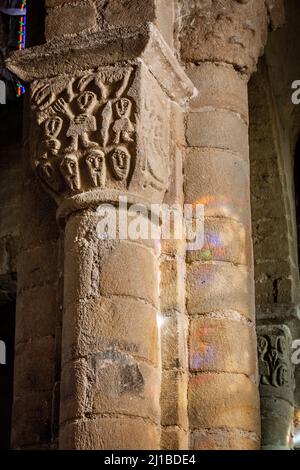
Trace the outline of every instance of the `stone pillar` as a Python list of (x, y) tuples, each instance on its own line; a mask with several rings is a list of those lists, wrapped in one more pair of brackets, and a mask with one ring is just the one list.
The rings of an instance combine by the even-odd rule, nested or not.
[[(182, 108), (195, 89), (154, 25), (146, 24), (120, 38), (120, 31), (111, 29), (105, 35), (93, 34), (77, 37), (69, 50), (64, 41), (52, 43), (12, 56), (9, 66), (23, 78), (31, 82), (30, 92), (32, 107), (30, 118), (30, 136), (32, 165), (43, 187), (55, 200), (58, 206), (57, 218), (64, 231), (64, 284), (60, 424), (60, 449), (160, 449), (161, 429), (161, 409), (160, 402), (161, 368), (160, 337), (158, 325), (159, 301), (159, 264), (160, 244), (147, 240), (128, 241), (119, 231), (115, 240), (106, 239), (98, 226), (102, 219), (98, 208), (104, 203), (110, 203), (110, 217), (125, 218), (137, 203), (149, 208), (151, 203), (161, 204), (169, 187), (169, 178), (173, 159), (171, 123), (174, 116), (172, 101)], [(128, 207), (119, 208), (119, 198), (126, 196)]]
[(53, 404), (55, 400), (56, 338), (56, 323), (60, 313), (59, 307), (60, 303), (58, 288), (58, 248), (59, 231), (55, 219), (56, 206), (49, 196), (44, 192), (32, 174), (29, 157), (28, 120), (24, 128), (25, 139), (23, 145), (24, 152), (22, 164), (22, 183), (20, 219), (20, 237), (17, 268), (17, 292), (14, 379), (14, 395), (11, 444), (13, 449), (49, 449), (53, 447), (55, 438), (53, 426)]
[(262, 442), (262, 450), (291, 450), (292, 446), (292, 435), (293, 431), (292, 426), (294, 410), (294, 373), (292, 363), (292, 337), (289, 328), (284, 325), (261, 325), (257, 327), (260, 386), (261, 410)]
[(187, 153), (185, 165), (185, 203), (203, 204), (205, 212), (205, 242), (201, 250), (187, 252), (187, 308), (190, 320), (189, 339), (189, 360), (190, 376), (188, 394), (190, 437), (190, 447), (194, 449), (255, 449), (259, 447), (260, 437), (259, 401), (257, 375), (253, 262), (251, 232), (247, 83), (266, 42), (269, 13), (266, 2), (260, 0), (248, 1), (218, 1), (212, 2), (195, 1), (192, 6), (187, 0), (182, 2), (179, 21), (179, 38), (182, 58), (186, 63), (187, 72), (199, 91), (198, 97), (193, 100), (186, 121)]
[(159, 304), (158, 277), (158, 257), (154, 246), (126, 240), (106, 241), (97, 239), (97, 227), (100, 217), (92, 210), (83, 210), (68, 216), (65, 232), (65, 286), (62, 349), (62, 377), (60, 419), (60, 449), (154, 449), (159, 448), (160, 436), (160, 350), (157, 324)]

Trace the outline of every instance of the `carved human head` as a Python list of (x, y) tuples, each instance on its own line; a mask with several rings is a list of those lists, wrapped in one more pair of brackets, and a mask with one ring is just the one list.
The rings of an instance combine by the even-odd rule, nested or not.
[(58, 116), (54, 116), (46, 120), (45, 125), (45, 132), (47, 137), (52, 138), (56, 138), (59, 134), (62, 128), (63, 123), (62, 119)]
[(99, 171), (102, 169), (103, 165), (105, 162), (105, 155), (103, 151), (99, 149), (91, 149), (86, 156), (86, 162), (89, 168), (95, 171)]
[(122, 180), (126, 179), (129, 173), (130, 167), (130, 162), (131, 158), (129, 153), (126, 148), (120, 147), (115, 149), (112, 156), (112, 166), (114, 175), (118, 180)]
[(85, 112), (92, 112), (97, 102), (97, 97), (95, 93), (90, 91), (86, 91), (80, 95), (77, 100), (80, 109)]
[(78, 162), (77, 157), (71, 154), (67, 154), (63, 159), (61, 164), (61, 168), (64, 174), (70, 176), (74, 176), (77, 174), (78, 170)]
[(130, 100), (126, 98), (121, 98), (117, 103), (116, 107), (119, 117), (128, 117), (130, 114), (132, 105)]

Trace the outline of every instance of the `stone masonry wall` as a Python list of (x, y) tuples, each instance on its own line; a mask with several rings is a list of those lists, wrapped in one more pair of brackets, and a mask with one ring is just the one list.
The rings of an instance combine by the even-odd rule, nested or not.
[(55, 411), (57, 392), (56, 383), (59, 379), (60, 371), (59, 363), (60, 359), (60, 339), (59, 328), (61, 311), (59, 307), (60, 301), (58, 254), (58, 244), (59, 234), (55, 219), (55, 212), (53, 203), (37, 184), (31, 172), (28, 157), (28, 139), (25, 138), (25, 147), (22, 162), (22, 186), (21, 197), (22, 205), (20, 213), (20, 233), (19, 252), (17, 265), (18, 281), (16, 321), (14, 386), (14, 397), (12, 443), (13, 448), (20, 449), (31, 448), (38, 449), (51, 448), (55, 443), (55, 438), (57, 433)]

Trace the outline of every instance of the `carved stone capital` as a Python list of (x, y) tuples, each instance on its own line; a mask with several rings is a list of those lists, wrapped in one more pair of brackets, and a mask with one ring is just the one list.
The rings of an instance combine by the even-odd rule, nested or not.
[(260, 381), (260, 393), (262, 398), (271, 397), (281, 398), (293, 404), (294, 380), (294, 374), (292, 362), (292, 339), (290, 331), (288, 327), (284, 325), (266, 325), (257, 327), (258, 341), (258, 354)]
[(74, 210), (97, 205), (102, 202), (117, 202), (120, 196), (127, 196), (128, 202), (161, 203), (168, 187), (171, 153), (170, 138), (171, 100), (183, 106), (194, 93), (194, 87), (155, 27), (150, 25), (122, 38), (115, 32), (99, 39), (92, 34), (88, 39), (84, 37), (68, 50), (59, 43), (34, 48), (12, 56), (8, 66), (26, 80), (31, 81), (30, 89), (31, 107), (30, 146), (32, 165), (44, 187), (55, 199), (59, 207), (59, 216), (64, 216)]
[(284, 325), (263, 325), (257, 327), (257, 334), (259, 370), (260, 383), (259, 384), (261, 411), (261, 423), (262, 439), (261, 444), (263, 450), (287, 450), (291, 448), (292, 442), (292, 427), (294, 407), (294, 370), (292, 362), (292, 339), (290, 331), (288, 327)]
[(283, 0), (270, 0), (266, 2), (262, 0), (182, 0), (180, 16), (180, 38), (182, 58), (187, 62), (200, 62), (205, 61), (229, 63), (244, 73), (251, 74), (256, 67), (257, 60), (262, 53), (267, 40), (268, 27), (270, 22), (277, 27), (282, 20)]

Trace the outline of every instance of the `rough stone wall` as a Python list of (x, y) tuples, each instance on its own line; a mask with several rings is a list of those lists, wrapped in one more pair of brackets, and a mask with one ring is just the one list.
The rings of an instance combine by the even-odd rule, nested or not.
[(255, 266), (256, 307), (259, 319), (265, 315), (264, 307), (284, 305), (292, 305), (294, 301), (296, 264), (295, 252), (291, 254), (290, 245), (290, 239), (294, 237), (288, 227), (290, 216), (287, 212), (286, 207), (287, 188), (285, 187), (278, 148), (278, 136), (276, 132), (276, 119), (270, 96), (270, 83), (268, 82), (267, 69), (262, 63), (259, 71), (254, 75), (249, 87), (250, 115), (251, 182), (251, 196)]
[(21, 166), (20, 161), (20, 148), (18, 144), (13, 146), (0, 147), (0, 177), (1, 181), (0, 192), (0, 303), (4, 303), (8, 302), (14, 298), (16, 294), (16, 288), (17, 258), (19, 235), (19, 219), (21, 202), (20, 197)]
[(59, 335), (60, 313), (59, 304), (60, 300), (58, 254), (58, 243), (59, 235), (55, 217), (55, 206), (37, 183), (30, 170), (30, 165), (28, 157), (28, 134), (25, 128), (24, 143), (24, 149), (18, 156), (22, 163), (22, 188), (20, 189), (21, 203), (19, 222), (20, 235), (17, 268), (18, 285), (17, 292), (14, 382), (14, 398), (12, 436), (12, 447), (17, 449), (32, 448), (37, 449), (50, 448), (54, 445), (57, 435), (55, 410), (57, 390), (56, 383), (59, 378), (60, 370), (59, 366), (60, 350), (58, 356), (56, 349), (60, 347)]

